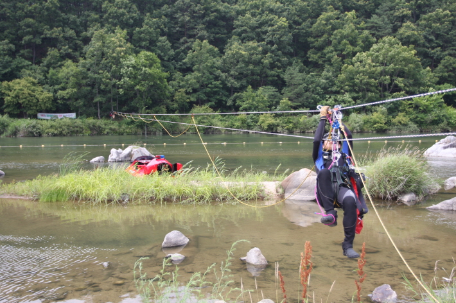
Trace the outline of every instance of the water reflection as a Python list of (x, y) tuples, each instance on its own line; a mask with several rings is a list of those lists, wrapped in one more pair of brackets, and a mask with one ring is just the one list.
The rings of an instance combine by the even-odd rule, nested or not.
[[(160, 248), (164, 237), (170, 230), (180, 230), (191, 239), (189, 244), (179, 252), (187, 257), (179, 266), (182, 280), (187, 279), (192, 273), (205, 270), (214, 262), (219, 264), (226, 259), (226, 252), (235, 241), (242, 239), (248, 240), (237, 245), (231, 268), (235, 284), (239, 287), (241, 277), (246, 288), (255, 289), (255, 282), (266, 297), (275, 298), (274, 263), (278, 261), (292, 302), (299, 291), (298, 266), (305, 241), (310, 241), (313, 247), (312, 260), (314, 264), (310, 288), (317, 298), (326, 299), (332, 283), (336, 281), (330, 296), (330, 302), (349, 302), (355, 290), (354, 285), (356, 262), (342, 256), (341, 246), (343, 231), (341, 226), (330, 228), (318, 223), (318, 208), (315, 203), (298, 203), (291, 201), (265, 209), (257, 209), (240, 205), (187, 206), (171, 205), (155, 205), (93, 207), (68, 203), (54, 204), (15, 200), (0, 200), (0, 257), (0, 302), (18, 302), (36, 300), (44, 302), (60, 299), (72, 300), (123, 302), (127, 299), (135, 300), (137, 294), (133, 282), (133, 265), (140, 257), (149, 257), (143, 262), (146, 271), (151, 278), (161, 269), (163, 258), (168, 254)], [(454, 237), (456, 219), (453, 214), (429, 212), (423, 208), (433, 201), (426, 201), (427, 204), (411, 208), (393, 205), (379, 208), (379, 213), (401, 251), (414, 269), (428, 279), (432, 276), (435, 260), (441, 260), (441, 266), (451, 268), (456, 249)], [(403, 297), (411, 296), (402, 287), (402, 276), (407, 270), (393, 248), (372, 210), (365, 218), (365, 229), (355, 240), (356, 250), (366, 241), (368, 278), (363, 285), (363, 296), (381, 284), (388, 283)], [(246, 265), (238, 259), (253, 247), (259, 247), (270, 263), (254, 280)], [(109, 261), (108, 267), (102, 265)]]

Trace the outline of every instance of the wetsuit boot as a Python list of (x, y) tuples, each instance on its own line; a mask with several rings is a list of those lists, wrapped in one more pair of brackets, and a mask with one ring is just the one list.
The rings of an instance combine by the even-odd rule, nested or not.
[(320, 222), (328, 226), (333, 227), (337, 226), (337, 211), (335, 210), (329, 210), (331, 211), (326, 211), (326, 215), (322, 216)]
[(343, 242), (342, 244), (343, 252), (344, 256), (347, 256), (349, 258), (358, 258), (360, 257), (359, 253), (358, 253), (353, 249), (352, 244), (347, 243)]

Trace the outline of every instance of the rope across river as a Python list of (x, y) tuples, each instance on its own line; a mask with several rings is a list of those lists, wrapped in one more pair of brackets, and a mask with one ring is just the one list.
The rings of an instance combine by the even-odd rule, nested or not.
[[(204, 125), (197, 124), (194, 116), (199, 115), (219, 115), (262, 114), (267, 113), (271, 114), (280, 113), (312, 113), (319, 112), (319, 110), (308, 110), (304, 111), (289, 111), (247, 112), (225, 113), (172, 114), (138, 114), (117, 112), (115, 113), (125, 118), (139, 119), (147, 123), (158, 122), (170, 136), (175, 137), (165, 127), (162, 123), (176, 123), (190, 126), (185, 131), (178, 135), (179, 136), (188, 131), (192, 125), (194, 126), (202, 145), (219, 177), (223, 180), (223, 178), (210, 154), (198, 128), (199, 127), (209, 127), (234, 131), (273, 135), (292, 137), (307, 139), (314, 139), (312, 137), (284, 134), (256, 131), (242, 129), (228, 128)], [(363, 177), (361, 178), (370, 202), (379, 221), (393, 246), (403, 262), (416, 280), (434, 302), (439, 302), (437, 298), (432, 293), (417, 276), (409, 265), (392, 238), (377, 210), (370, 194), (364, 183)], [(432, 95), (456, 91), (456, 88), (410, 96), (397, 98), (347, 107), (337, 108), (340, 110), (349, 109), (386, 103)], [(352, 139), (353, 140), (374, 140), (415, 138), (423, 137), (456, 135), (453, 131), (449, 133), (427, 134), (376, 137)], [(251, 205), (236, 198), (229, 188), (228, 184), (223, 183), (230, 194), (237, 201), (242, 204), (247, 206), (260, 208), (273, 206), (283, 202), (294, 194), (305, 182), (314, 168), (312, 169), (299, 185), (290, 195), (271, 205)], [(155, 117), (161, 115), (190, 115), (193, 123), (188, 123), (159, 120)], [(349, 143), (348, 145), (353, 158), (355, 167), (357, 169), (355, 156)], [(154, 119), (146, 119), (140, 116), (149, 116), (152, 115)], [(338, 122), (342, 125), (342, 116), (341, 114)], [(346, 133), (344, 139), (348, 141)], [(341, 131), (346, 132), (342, 126)]]

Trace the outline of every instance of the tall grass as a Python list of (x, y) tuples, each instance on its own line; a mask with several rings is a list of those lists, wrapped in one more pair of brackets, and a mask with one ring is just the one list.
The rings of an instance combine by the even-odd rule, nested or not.
[[(114, 202), (125, 202), (127, 198), (129, 203), (162, 203), (167, 202), (193, 204), (205, 204), (213, 201), (224, 202), (232, 202), (237, 199), (244, 200), (251, 200), (262, 199), (266, 197), (261, 181), (270, 181), (273, 177), (251, 170), (236, 170), (232, 173), (227, 173), (222, 178), (216, 177), (211, 164), (204, 168), (187, 166), (180, 172), (172, 174), (155, 174), (139, 177), (133, 176), (121, 169), (103, 168), (89, 171), (79, 170), (77, 165), (79, 157), (70, 157), (69, 164), (63, 167), (60, 175), (56, 176), (39, 177), (33, 180), (22, 182), (2, 185), (1, 191), (5, 193), (27, 196), (34, 196), (43, 202), (72, 201), (88, 202), (94, 204), (104, 204)], [(223, 180), (229, 182), (230, 192), (221, 184)], [(285, 176), (275, 176), (281, 179)]]
[(413, 192), (420, 198), (430, 193), (438, 186), (436, 179), (429, 172), (429, 167), (425, 159), (421, 150), (407, 146), (402, 146), (398, 147), (392, 147), (380, 150), (378, 153), (369, 155), (361, 160), (361, 165), (366, 167), (367, 187), (370, 193), (376, 197), (387, 200), (392, 200), (403, 194)]
[[(424, 277), (420, 276), (422, 284), (426, 287), (427, 291), (431, 293), (440, 303), (452, 303), (456, 302), (456, 263), (454, 259), (453, 260), (454, 266), (450, 272), (441, 267), (443, 274), (439, 274), (439, 269), (437, 265), (439, 261), (436, 262), (434, 270), (434, 276), (430, 282), (425, 282), (423, 278)], [(405, 281), (404, 284), (406, 288), (412, 291), (415, 295), (416, 302), (435, 302), (430, 297), (426, 291), (422, 289), (419, 285), (415, 285), (404, 275), (403, 277)], [(443, 277), (444, 274), (447, 277)]]
[[(215, 299), (222, 300), (227, 300), (233, 296), (236, 303), (242, 295), (244, 291), (236, 287), (231, 287), (234, 283), (230, 268), (236, 244), (247, 240), (239, 240), (232, 244), (231, 248), (227, 252), (227, 257), (225, 262), (221, 262), (220, 268), (218, 271), (215, 263), (209, 266), (204, 273), (198, 272), (194, 273), (185, 284), (179, 281), (179, 269), (176, 265), (174, 270), (170, 271), (171, 265), (168, 259), (164, 259), (161, 271), (152, 278), (148, 278), (144, 270), (142, 261), (148, 258), (141, 258), (135, 263), (134, 270), (134, 279), (135, 285), (142, 298), (143, 302), (173, 302), (177, 303), (182, 302), (210, 302)], [(201, 292), (204, 286), (208, 289), (205, 293)]]

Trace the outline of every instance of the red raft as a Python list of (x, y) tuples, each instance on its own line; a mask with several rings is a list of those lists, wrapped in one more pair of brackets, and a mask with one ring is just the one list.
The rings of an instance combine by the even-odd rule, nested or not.
[(137, 176), (144, 175), (148, 175), (157, 172), (161, 173), (166, 172), (172, 173), (181, 170), (183, 165), (180, 163), (176, 163), (172, 164), (168, 161), (167, 161), (163, 155), (158, 155), (154, 156), (142, 156), (135, 159), (130, 166), (125, 169), (133, 175)]

